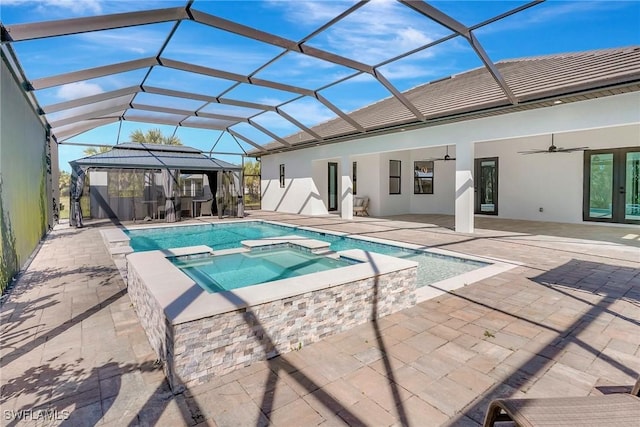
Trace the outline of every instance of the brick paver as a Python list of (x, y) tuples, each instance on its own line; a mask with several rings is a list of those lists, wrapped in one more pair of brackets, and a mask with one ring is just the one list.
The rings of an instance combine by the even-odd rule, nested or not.
[(17, 425), (153, 425), (170, 426), (349, 425), (474, 426), (480, 424), (490, 398), (499, 397), (589, 395), (630, 385), (640, 371), (640, 241), (621, 238), (638, 229), (513, 221), (479, 218), (477, 233), (466, 235), (451, 232), (452, 217), (411, 215), (383, 219), (365, 218), (347, 222), (335, 217), (309, 217), (253, 211), (250, 216), (437, 247), (464, 253), (516, 261), (522, 264), (511, 270), (268, 361), (261, 362), (174, 395), (169, 388), (138, 321), (124, 285), (99, 236), (97, 224), (77, 231), (61, 225), (47, 237), (36, 257), (2, 303), (0, 334), (2, 424), (17, 424), (9, 418), (20, 415), (37, 421), (23, 420)]

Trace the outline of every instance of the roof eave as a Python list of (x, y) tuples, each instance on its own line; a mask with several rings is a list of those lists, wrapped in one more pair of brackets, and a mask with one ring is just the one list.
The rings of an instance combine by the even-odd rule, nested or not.
[[(592, 83), (572, 86), (568, 92), (566, 87), (559, 90), (553, 90), (537, 93), (529, 97), (523, 97), (521, 102), (517, 105), (500, 102), (493, 102), (482, 106), (482, 108), (465, 109), (449, 112), (445, 115), (428, 117), (426, 121), (414, 121), (409, 123), (395, 124), (374, 130), (369, 130), (364, 134), (359, 133), (327, 138), (322, 141), (312, 141), (293, 145), (287, 148), (281, 147), (271, 150), (267, 153), (260, 153), (255, 150), (248, 151), (247, 155), (251, 157), (259, 157), (267, 155), (310, 148), (316, 146), (337, 143), (397, 132), (441, 125), (457, 121), (463, 121), (475, 119), (492, 113), (496, 115), (505, 114), (526, 108), (534, 109), (547, 107), (549, 103), (569, 97), (593, 94), (615, 89), (622, 89), (640, 84), (640, 74), (633, 80), (629, 82), (629, 77), (606, 79), (605, 84), (594, 88)], [(639, 89), (632, 89), (631, 93)]]

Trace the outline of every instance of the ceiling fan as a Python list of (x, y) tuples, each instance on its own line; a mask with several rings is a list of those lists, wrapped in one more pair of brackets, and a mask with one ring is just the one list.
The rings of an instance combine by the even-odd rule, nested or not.
[(519, 151), (518, 154), (527, 154), (550, 153), (568, 153), (576, 151), (582, 151), (590, 147), (584, 147), (564, 148), (555, 146), (554, 141), (554, 134), (551, 134), (551, 145), (546, 149), (533, 150)]
[(456, 160), (456, 158), (455, 157), (451, 157), (448, 152), (448, 146), (446, 146), (446, 153), (444, 157), (436, 158), (431, 158), (428, 160), (433, 161), (445, 161)]

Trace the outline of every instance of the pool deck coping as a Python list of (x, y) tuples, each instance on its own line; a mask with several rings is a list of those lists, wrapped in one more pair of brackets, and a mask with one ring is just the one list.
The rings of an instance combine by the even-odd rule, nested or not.
[(330, 243), (306, 237), (294, 235), (285, 236), (261, 239), (247, 240), (241, 241), (242, 246), (247, 249), (252, 249), (275, 246), (283, 245), (283, 244), (296, 246), (307, 250), (313, 253), (318, 253), (330, 251)]
[[(356, 240), (394, 246), (403, 249), (415, 250), (439, 256), (452, 257), (464, 261), (474, 261), (489, 264), (483, 267), (440, 281), (417, 287), (416, 292), (417, 303), (425, 301), (504, 272), (508, 271), (521, 265), (522, 263), (495, 257), (482, 257), (439, 248), (431, 248), (427, 246), (401, 242), (369, 236), (361, 236), (348, 233), (307, 226), (299, 226), (295, 229), (343, 237), (348, 237)], [(277, 221), (261, 219), (234, 219), (225, 223), (259, 222), (283, 227), (292, 228), (290, 224)], [(190, 226), (211, 225), (211, 223), (199, 224), (170, 223), (157, 225), (158, 228), (162, 228), (182, 226)], [(111, 234), (117, 239), (123, 236), (130, 239), (122, 229), (117, 229), (120, 233)], [(281, 244), (286, 236), (277, 238), (255, 240), (257, 241), (276, 240)], [(130, 230), (143, 229), (149, 229), (149, 226), (134, 226), (126, 228)], [(297, 239), (314, 240), (307, 238), (295, 236)], [(247, 247), (254, 245), (248, 242)], [(205, 246), (210, 251), (214, 251), (210, 248)], [(170, 251), (177, 251), (177, 248)]]

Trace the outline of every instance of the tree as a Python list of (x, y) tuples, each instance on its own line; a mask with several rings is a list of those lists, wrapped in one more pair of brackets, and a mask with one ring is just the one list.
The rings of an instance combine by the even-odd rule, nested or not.
[(244, 175), (256, 176), (260, 176), (260, 164), (259, 162), (249, 161), (245, 161), (243, 171)]
[(101, 146), (99, 147), (89, 147), (83, 150), (83, 152), (86, 156), (90, 156), (95, 155), (100, 153), (104, 153), (110, 150), (111, 148), (112, 147), (105, 146)]
[(59, 186), (60, 194), (65, 195), (63, 194), (68, 194), (70, 186), (70, 183), (71, 177), (69, 172), (60, 169), (59, 174)]
[(260, 208), (260, 163), (258, 162), (248, 161), (244, 163), (243, 173), (244, 177), (245, 195), (245, 207), (256, 208)]
[(179, 138), (175, 136), (164, 136), (161, 131), (162, 130), (155, 128), (157, 129), (150, 129), (145, 133), (141, 130), (136, 130), (130, 133), (130, 139), (132, 142), (143, 143), (157, 144), (170, 145), (182, 145), (182, 144)]
[[(130, 142), (169, 145), (182, 145), (181, 140), (175, 136), (164, 136), (161, 131), (162, 130), (155, 128), (157, 129), (150, 129), (145, 133), (140, 129), (132, 131), (130, 134)], [(82, 151), (86, 156), (90, 156), (107, 152), (113, 148), (110, 146), (102, 146), (98, 147), (89, 147)]]

